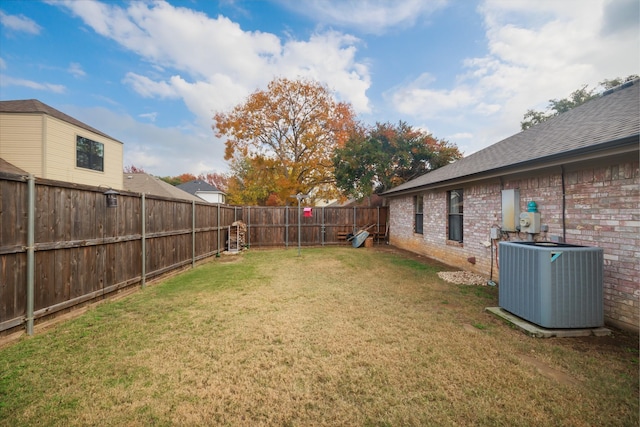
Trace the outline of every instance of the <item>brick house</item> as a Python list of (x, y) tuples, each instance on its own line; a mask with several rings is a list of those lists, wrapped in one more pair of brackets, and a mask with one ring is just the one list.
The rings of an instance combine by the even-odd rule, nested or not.
[[(639, 172), (640, 138), (640, 79), (609, 91), (595, 99), (446, 166), (398, 186), (384, 193), (390, 208), (390, 244), (428, 256), (453, 266), (479, 273), (498, 281), (497, 247), (500, 240), (564, 241), (571, 244), (601, 247), (604, 251), (604, 299), (605, 321), (610, 325), (638, 332), (640, 285), (640, 176)], [(540, 232), (533, 234), (519, 232), (519, 213), (527, 211), (527, 204), (535, 201), (540, 215)]]

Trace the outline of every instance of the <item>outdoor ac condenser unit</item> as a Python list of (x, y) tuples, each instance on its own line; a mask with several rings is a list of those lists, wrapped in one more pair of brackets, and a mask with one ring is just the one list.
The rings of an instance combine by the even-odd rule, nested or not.
[(604, 325), (603, 288), (603, 250), (599, 248), (548, 242), (499, 242), (499, 305), (506, 311), (545, 328), (579, 328), (600, 327)]

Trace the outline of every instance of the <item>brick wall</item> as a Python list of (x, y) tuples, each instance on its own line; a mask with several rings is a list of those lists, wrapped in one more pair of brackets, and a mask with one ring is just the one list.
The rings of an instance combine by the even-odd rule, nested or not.
[[(501, 225), (501, 189), (519, 189), (521, 211), (526, 211), (527, 203), (532, 200), (538, 204), (542, 224), (548, 226), (548, 231), (535, 235), (535, 240), (551, 240), (566, 235), (566, 243), (601, 247), (604, 251), (604, 294), (606, 323), (629, 330), (638, 331), (640, 303), (640, 177), (638, 160), (582, 168), (564, 172), (565, 198), (565, 229), (563, 234), (562, 198), (562, 174), (559, 168), (533, 176), (521, 177), (504, 177), (500, 180), (486, 181), (464, 186), (464, 243), (447, 242), (447, 191), (429, 191), (424, 193), (424, 235), (413, 233), (413, 196), (390, 198), (390, 242), (395, 245), (437, 259), (454, 267), (472, 271), (498, 279), (496, 244), (490, 246), (490, 227)], [(502, 233), (502, 240), (527, 240), (527, 233)]]

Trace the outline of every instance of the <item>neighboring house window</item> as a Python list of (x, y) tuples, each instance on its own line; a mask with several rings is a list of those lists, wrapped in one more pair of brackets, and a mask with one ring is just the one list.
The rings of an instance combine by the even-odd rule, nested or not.
[(76, 150), (76, 166), (82, 168), (98, 171), (104, 171), (104, 144), (77, 135)]
[(414, 232), (419, 234), (423, 234), (423, 195), (418, 195), (414, 197)]
[(449, 197), (448, 216), (448, 239), (453, 241), (462, 242), (463, 240), (463, 189), (453, 190), (448, 192)]

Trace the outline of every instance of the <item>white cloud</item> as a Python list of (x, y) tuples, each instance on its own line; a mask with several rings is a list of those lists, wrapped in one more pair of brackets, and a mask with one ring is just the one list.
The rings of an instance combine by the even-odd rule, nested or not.
[(448, 140), (464, 140), (473, 138), (473, 134), (467, 132), (464, 132), (460, 133), (456, 133), (445, 138)]
[(208, 121), (211, 125), (211, 117), (216, 110), (227, 109), (241, 101), (245, 96), (259, 88), (264, 88), (269, 81), (278, 76), (293, 78), (308, 77), (318, 79), (336, 92), (339, 99), (352, 103), (357, 112), (369, 112), (370, 108), (366, 92), (371, 84), (367, 65), (355, 60), (357, 39), (334, 31), (328, 31), (315, 34), (308, 40), (282, 40), (270, 33), (242, 30), (238, 24), (223, 16), (213, 19), (200, 12), (173, 6), (165, 2), (131, 2), (125, 9), (121, 5), (83, 1), (67, 1), (62, 3), (96, 32), (115, 41), (127, 49), (137, 54), (153, 68), (153, 73), (129, 72), (122, 80), (143, 97), (173, 98), (180, 97), (201, 123)]
[(249, 94), (249, 90), (239, 82), (234, 81), (231, 77), (227, 75), (215, 74), (205, 81), (188, 82), (180, 76), (173, 76), (169, 79), (169, 83), (183, 101), (189, 110), (196, 115), (198, 124), (204, 128), (209, 127), (213, 124), (212, 118), (217, 111), (227, 110), (244, 99)]
[[(559, 2), (528, 0), (485, 0), (478, 9), (484, 20), (487, 42), (487, 55), (464, 60), (465, 71), (459, 74), (454, 87), (444, 88), (432, 78), (420, 78), (401, 86), (386, 94), (397, 110), (422, 120), (442, 120), (458, 127), (457, 133), (470, 133), (476, 137), (463, 148), (469, 153), (519, 131), (523, 114), (530, 108), (539, 109), (546, 107), (549, 99), (565, 97), (584, 84), (594, 87), (605, 78), (622, 77), (637, 73), (640, 56), (637, 15), (633, 24), (618, 10), (611, 11), (611, 3), (604, 0), (568, 0)], [(616, 20), (620, 20), (624, 28), (616, 32)]]
[(6, 87), (13, 86), (19, 86), (26, 87), (32, 89), (47, 91), (55, 93), (63, 93), (66, 91), (66, 87), (63, 85), (47, 83), (42, 83), (24, 79), (19, 79), (4, 75), (0, 75), (0, 86)]
[(385, 94), (399, 112), (418, 118), (434, 118), (440, 116), (441, 112), (463, 109), (473, 105), (477, 98), (472, 89), (462, 85), (450, 90), (448, 89), (438, 90), (429, 88), (433, 79), (430, 75), (425, 73), (412, 82), (403, 86), (395, 88)]
[(140, 95), (146, 98), (151, 98), (155, 97), (172, 99), (173, 98), (177, 98), (177, 93), (171, 85), (165, 82), (158, 82), (144, 76), (130, 72), (123, 78), (122, 82), (129, 85)]
[(4, 59), (0, 58), (0, 70), (4, 69), (8, 68), (7, 67), (6, 63)]
[(70, 63), (69, 67), (68, 67), (67, 71), (75, 77), (77, 78), (86, 76), (86, 74), (82, 67), (79, 63)]
[(155, 122), (158, 115), (158, 113), (157, 112), (153, 112), (151, 113), (147, 113), (139, 114), (138, 117), (142, 118), (147, 119), (152, 122)]
[(282, 57), (279, 64), (280, 74), (290, 78), (307, 77), (324, 82), (344, 101), (350, 102), (356, 111), (364, 113), (370, 111), (369, 99), (365, 94), (371, 83), (367, 65), (356, 61), (356, 45), (358, 41), (355, 37), (332, 31), (312, 35), (309, 41), (302, 41), (290, 40), (284, 45)]
[(29, 18), (23, 15), (9, 15), (0, 10), (0, 24), (8, 30), (15, 32), (22, 32), (35, 35), (39, 34), (42, 29), (36, 22)]
[(604, 14), (601, 30), (602, 36), (608, 36), (612, 34), (623, 32), (628, 33), (633, 37), (637, 37), (638, 33), (638, 21), (640, 17), (640, 3), (636, 0), (619, 0), (610, 2), (605, 5)]
[[(158, 175), (152, 171), (163, 169), (161, 170), (166, 170), (166, 160), (157, 155), (153, 148), (148, 146), (133, 146), (131, 147), (127, 146), (124, 155), (123, 166), (135, 166), (144, 170), (148, 173), (159, 176), (167, 176), (165, 175)], [(175, 175), (177, 175), (184, 172), (181, 172)]]
[(481, 102), (475, 106), (474, 111), (476, 113), (479, 115), (489, 116), (501, 110), (501, 105), (499, 104), (489, 104), (482, 102)]
[(306, 16), (316, 21), (332, 26), (339, 26), (356, 29), (364, 33), (381, 34), (395, 27), (405, 27), (413, 26), (419, 19), (427, 17), (436, 10), (442, 8), (447, 4), (448, 0), (398, 0), (394, 1), (382, 0), (358, 0), (354, 1), (334, 0), (278, 0), (280, 4), (298, 13)]

